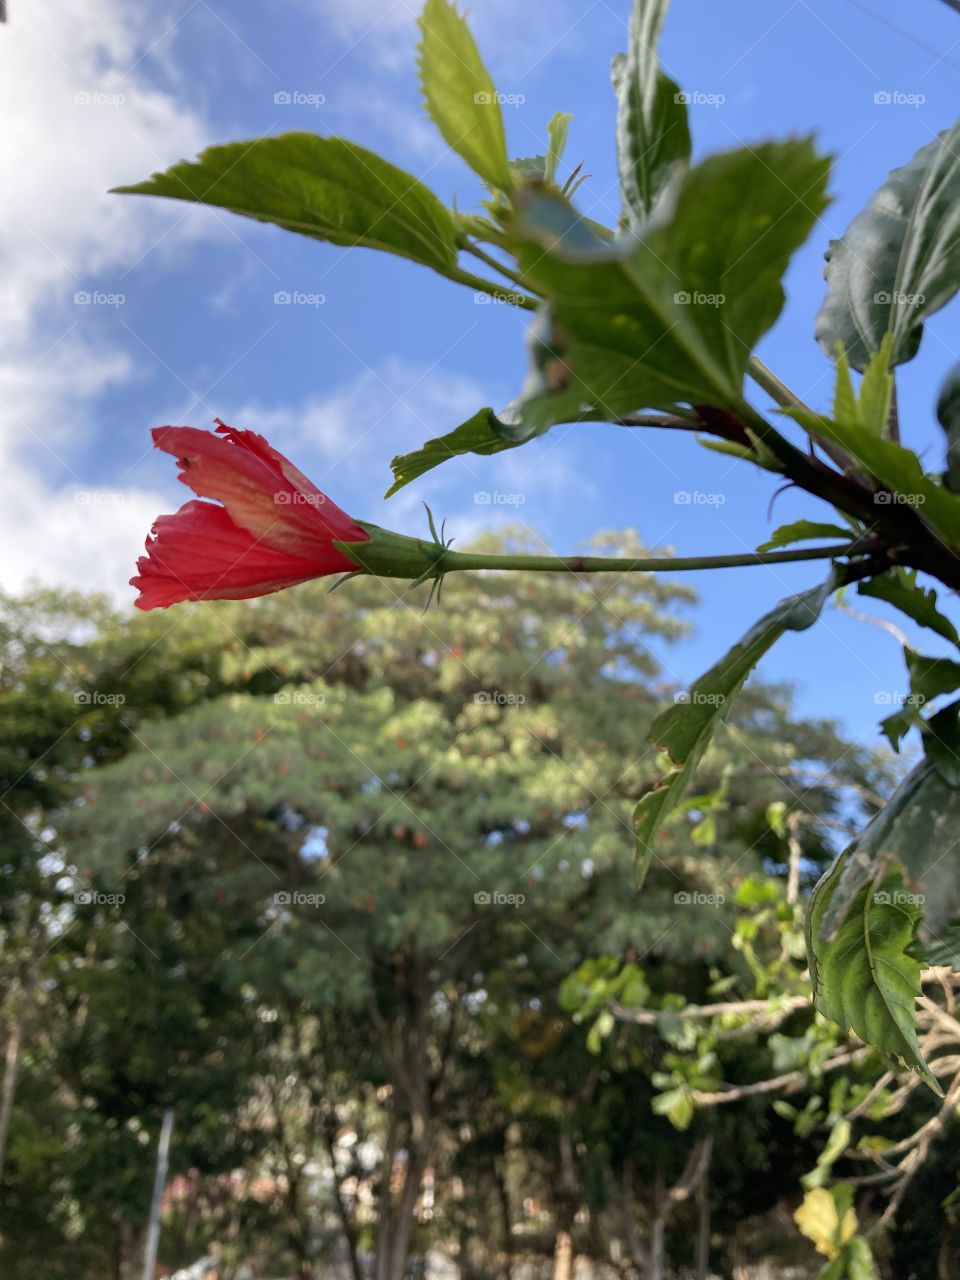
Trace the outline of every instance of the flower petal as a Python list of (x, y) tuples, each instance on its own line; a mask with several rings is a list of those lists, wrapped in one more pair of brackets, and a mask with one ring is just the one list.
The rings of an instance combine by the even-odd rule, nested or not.
[(135, 603), (140, 609), (149, 610), (188, 600), (245, 599), (267, 594), (322, 575), (355, 569), (356, 565), (327, 541), (316, 555), (295, 555), (268, 545), (234, 522), (224, 508), (207, 502), (189, 501), (174, 514), (158, 517), (146, 546), (148, 554), (137, 561), (138, 575), (129, 581), (141, 592)]
[(227, 434), (226, 440), (208, 431), (187, 427), (160, 427), (151, 432), (156, 446), (176, 457), (181, 470), (180, 479), (200, 497), (212, 498), (222, 503), (234, 521), (267, 545), (297, 556), (324, 556), (333, 540), (364, 541), (368, 535), (345, 513), (316, 488), (285, 458), (256, 433), (223, 428)]

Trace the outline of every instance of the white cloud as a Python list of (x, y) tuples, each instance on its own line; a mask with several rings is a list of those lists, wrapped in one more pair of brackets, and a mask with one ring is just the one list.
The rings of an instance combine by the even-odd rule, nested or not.
[(6, 588), (20, 589), (28, 580), (117, 589), (130, 575), (131, 560), (162, 500), (143, 490), (98, 498), (75, 474), (74, 463), (90, 440), (95, 399), (108, 388), (138, 376), (136, 365), (125, 352), (90, 337), (92, 307), (75, 304), (78, 290), (123, 293), (122, 273), (146, 252), (168, 253), (196, 230), (192, 218), (172, 230), (169, 211), (107, 194), (109, 188), (200, 148), (208, 130), (174, 95), (155, 86), (146, 72), (152, 56), (142, 10), (131, 0), (22, 0), (0, 38), (0, 183), (4, 204), (4, 233), (0, 246), (0, 539), (4, 554), (0, 580)]

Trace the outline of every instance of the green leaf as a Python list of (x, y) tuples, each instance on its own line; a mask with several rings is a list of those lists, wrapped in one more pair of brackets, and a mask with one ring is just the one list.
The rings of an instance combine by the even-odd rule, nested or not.
[(884, 601), (898, 609), (918, 624), (933, 631), (953, 644), (960, 646), (960, 637), (953, 623), (937, 608), (937, 592), (931, 588), (924, 588), (918, 585), (916, 571), (897, 567), (882, 574), (858, 584), (858, 594)]
[(858, 401), (859, 421), (867, 429), (878, 435), (884, 435), (887, 431), (894, 389), (894, 380), (891, 368), (892, 335), (886, 334), (882, 342), (880, 349), (872, 355), (863, 374)]
[(923, 723), (925, 754), (942, 779), (952, 788), (960, 788), (960, 702), (954, 702)]
[(960, 123), (920, 149), (907, 165), (894, 170), (848, 227), (841, 240), (831, 241), (827, 254), (827, 295), (816, 320), (816, 338), (831, 357), (841, 341), (854, 368), (865, 370), (871, 354), (879, 350), (885, 334), (892, 335), (891, 366), (910, 360), (919, 348), (924, 318), (944, 306), (960, 286)]
[(906, 877), (907, 891), (899, 883), (888, 896), (893, 904), (919, 916), (921, 907), (923, 918), (918, 941), (911, 946), (912, 955), (946, 939), (951, 925), (960, 917), (960, 758), (960, 704), (953, 704), (925, 724), (924, 742), (926, 755), (897, 788), (888, 803), (849, 846), (815, 891), (814, 900), (821, 905), (808, 921), (808, 946), (814, 975), (818, 956), (812, 942), (836, 943), (867, 888), (877, 889), (894, 861), (897, 876)]
[(649, 740), (667, 754), (670, 767), (658, 783), (639, 800), (634, 813), (638, 883), (642, 885), (653, 854), (653, 840), (661, 824), (677, 805), (719, 723), (725, 719), (732, 701), (759, 660), (787, 630), (804, 630), (813, 624), (836, 585), (836, 574), (832, 571), (827, 580), (818, 587), (783, 600), (757, 623), (721, 660), (696, 681), (687, 694), (679, 696), (675, 704), (658, 716), (651, 727)]
[(938, 419), (947, 436), (947, 467), (944, 477), (945, 484), (951, 491), (960, 492), (960, 362), (951, 371), (944, 383), (937, 404), (937, 413)]
[(689, 1127), (695, 1112), (695, 1106), (688, 1086), (682, 1084), (655, 1096), (652, 1100), (651, 1106), (654, 1113), (665, 1116), (677, 1130), (684, 1131)]
[[(782, 411), (815, 436), (820, 436), (837, 444), (848, 453), (861, 470), (870, 474), (899, 496), (899, 500), (916, 508), (927, 524), (949, 545), (960, 545), (960, 497), (947, 490), (934, 478), (924, 473), (917, 455), (911, 450), (889, 440), (882, 439), (858, 424), (833, 420), (803, 409), (791, 408)], [(874, 496), (878, 505), (892, 501), (890, 494), (881, 492)]]
[(954, 969), (960, 969), (960, 924), (955, 923), (948, 926), (941, 936), (922, 945), (917, 951), (918, 958), (925, 964), (931, 966), (946, 965)]
[(210, 147), (194, 162), (182, 162), (140, 183), (115, 189), (122, 193), (161, 196), (218, 207), (343, 247), (359, 245), (398, 254), (444, 273), (456, 264), (455, 228), (451, 214), (430, 191), (414, 177), (354, 143), (338, 138), (323, 138), (310, 133), (296, 132), (274, 137)]
[(511, 160), (511, 167), (520, 177), (524, 181), (532, 181), (541, 182), (546, 180), (547, 157), (543, 153), (528, 157), (519, 157)]
[(686, 102), (677, 85), (659, 68), (658, 43), (670, 0), (634, 0), (627, 53), (615, 55), (611, 71), (618, 104), (617, 129), (617, 152), (624, 220), (634, 230), (638, 230), (654, 211), (660, 198), (689, 161), (691, 146)]
[(839, 538), (848, 542), (851, 537), (851, 530), (837, 525), (822, 523), (802, 519), (779, 527), (770, 538), (757, 547), (759, 553), (778, 549), (794, 543), (803, 541), (827, 539), (834, 541)]
[(512, 189), (513, 181), (505, 139), (500, 96), (483, 62), (465, 19), (448, 0), (427, 0), (419, 19), (421, 38), (419, 49), (420, 82), (427, 110), (447, 144), (491, 187), (506, 191)]
[(588, 414), (616, 419), (638, 408), (671, 409), (683, 404), (707, 404), (737, 410), (742, 404), (742, 386), (750, 352), (778, 316), (784, 300), (781, 279), (793, 251), (802, 243), (823, 206), (828, 165), (805, 139), (714, 155), (686, 174), (680, 186), (675, 216), (646, 230), (642, 241), (604, 242), (565, 200), (545, 190), (528, 189), (519, 194), (510, 230), (525, 278), (551, 301), (542, 320), (550, 329), (542, 344), (551, 352), (546, 388), (523, 396), (522, 415), (531, 436), (560, 421), (574, 421)]
[(846, 1265), (850, 1280), (879, 1280), (872, 1253), (869, 1243), (863, 1236), (857, 1236), (849, 1241), (846, 1247)]
[(550, 182), (555, 182), (558, 167), (565, 149), (570, 122), (574, 117), (570, 114), (556, 112), (548, 124), (548, 136), (549, 142), (547, 154), (545, 158), (545, 179)]
[(960, 688), (960, 664), (948, 658), (924, 656), (909, 648), (904, 648), (904, 655), (911, 682), (911, 692), (916, 702), (921, 705), (937, 697)]
[(844, 1155), (851, 1142), (852, 1126), (848, 1119), (842, 1117), (835, 1122), (827, 1139), (817, 1159), (815, 1168), (801, 1179), (803, 1187), (807, 1189), (823, 1186), (830, 1176), (833, 1164)]
[(384, 495), (388, 498), (416, 478), (451, 458), (468, 453), (490, 455), (515, 446), (513, 442), (500, 433), (508, 430), (490, 407), (481, 409), (469, 419), (449, 433), (426, 442), (419, 450), (394, 457), (391, 463), (394, 482)]
[(933, 1090), (942, 1096), (942, 1090), (923, 1059), (915, 1027), (915, 1001), (920, 993), (921, 964), (907, 950), (913, 944), (921, 912), (903, 888), (903, 873), (899, 866), (878, 863), (869, 879), (850, 901), (843, 922), (832, 941), (823, 936), (823, 922), (852, 853), (848, 848), (815, 887), (808, 918), (808, 943), (816, 1009), (881, 1052), (913, 1067)]
[(910, 730), (921, 723), (921, 719), (918, 708), (912, 703), (903, 707), (900, 711), (896, 712), (880, 721), (880, 729), (889, 742), (893, 750), (899, 753), (902, 741)]
[(890, 368), (891, 335), (886, 334), (880, 349), (871, 356), (861, 381), (859, 393), (854, 389), (848, 359), (842, 343), (838, 342), (836, 352), (836, 379), (833, 410), (833, 416), (838, 421), (855, 423), (875, 435), (885, 435), (893, 396), (894, 380)]

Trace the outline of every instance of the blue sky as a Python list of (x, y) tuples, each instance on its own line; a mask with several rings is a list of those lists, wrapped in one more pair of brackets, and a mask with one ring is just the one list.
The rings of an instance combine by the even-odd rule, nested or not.
[[(149, 451), (147, 430), (158, 423), (208, 424), (214, 416), (265, 432), (343, 506), (360, 517), (416, 533), (424, 529), (423, 498), (462, 541), (489, 521), (521, 520), (558, 551), (579, 549), (596, 528), (634, 526), (646, 543), (688, 553), (750, 550), (776, 525), (803, 514), (830, 519), (828, 510), (791, 493), (778, 498), (770, 525), (771, 478), (707, 452), (687, 437), (595, 426), (566, 427), (500, 459), (459, 459), (384, 504), (390, 457), (452, 427), (483, 404), (505, 405), (523, 380), (525, 317), (395, 258), (325, 246), (210, 210), (103, 194), (110, 185), (137, 180), (211, 143), (303, 129), (348, 136), (384, 154), (465, 210), (481, 198), (477, 183), (420, 112), (414, 67), (415, 5), (384, 0), (275, 0), (269, 7), (240, 0), (187, 0), (146, 13), (129, 0), (12, 0), (11, 24), (0, 32), (0, 102), (17, 125), (0, 144), (0, 181), (10, 233), (1, 253), (4, 348), (0, 363), (0, 444), (4, 459), (4, 585), (19, 587), (30, 577), (106, 587), (120, 594), (153, 516), (184, 500), (168, 458)], [(822, 290), (821, 255), (885, 176), (954, 119), (960, 79), (960, 18), (935, 0), (917, 0), (907, 17), (893, 0), (796, 0), (791, 4), (675, 0), (663, 43), (663, 62), (682, 87), (700, 96), (691, 113), (697, 154), (810, 130), (834, 157), (833, 202), (788, 273), (788, 307), (760, 354), (802, 397), (822, 407), (830, 394), (828, 363), (811, 338)], [(546, 122), (556, 109), (574, 113), (565, 162), (583, 161), (590, 178), (577, 197), (584, 212), (611, 223), (618, 214), (609, 58), (625, 45), (628, 0), (574, 4), (566, 0), (489, 1), (475, 4), (471, 23), (500, 91), (518, 100), (504, 109), (511, 151), (522, 156), (541, 150)], [(889, 633), (832, 611), (812, 633), (786, 639), (762, 666), (766, 677), (795, 682), (804, 712), (835, 716), (872, 742), (881, 699), (905, 688), (899, 649)], [(816, 565), (693, 575), (703, 601), (692, 637), (664, 655), (670, 675), (688, 682), (779, 597), (816, 581)], [(905, 436), (939, 470), (941, 448), (932, 409), (939, 383), (958, 353), (955, 309), (932, 319), (920, 356), (899, 374)], [(277, 292), (323, 295), (320, 305), (275, 305)], [(716, 495), (710, 503), (678, 505), (677, 491)], [(490, 506), (476, 494), (515, 494), (515, 503)]]

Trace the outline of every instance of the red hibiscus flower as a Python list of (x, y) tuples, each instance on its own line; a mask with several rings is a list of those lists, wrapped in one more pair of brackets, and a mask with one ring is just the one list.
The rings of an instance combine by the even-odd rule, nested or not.
[(271, 447), (263, 437), (251, 431), (231, 429), (218, 419), (216, 433), (189, 427), (163, 427), (152, 430), (155, 446), (177, 458), (181, 481), (206, 501), (189, 501), (173, 515), (161, 515), (154, 524), (131, 585), (139, 589), (136, 606), (147, 611), (188, 600), (243, 599), (264, 595), (314, 578), (359, 568), (334, 542), (366, 542), (368, 533), (315, 487), (288, 459)]

